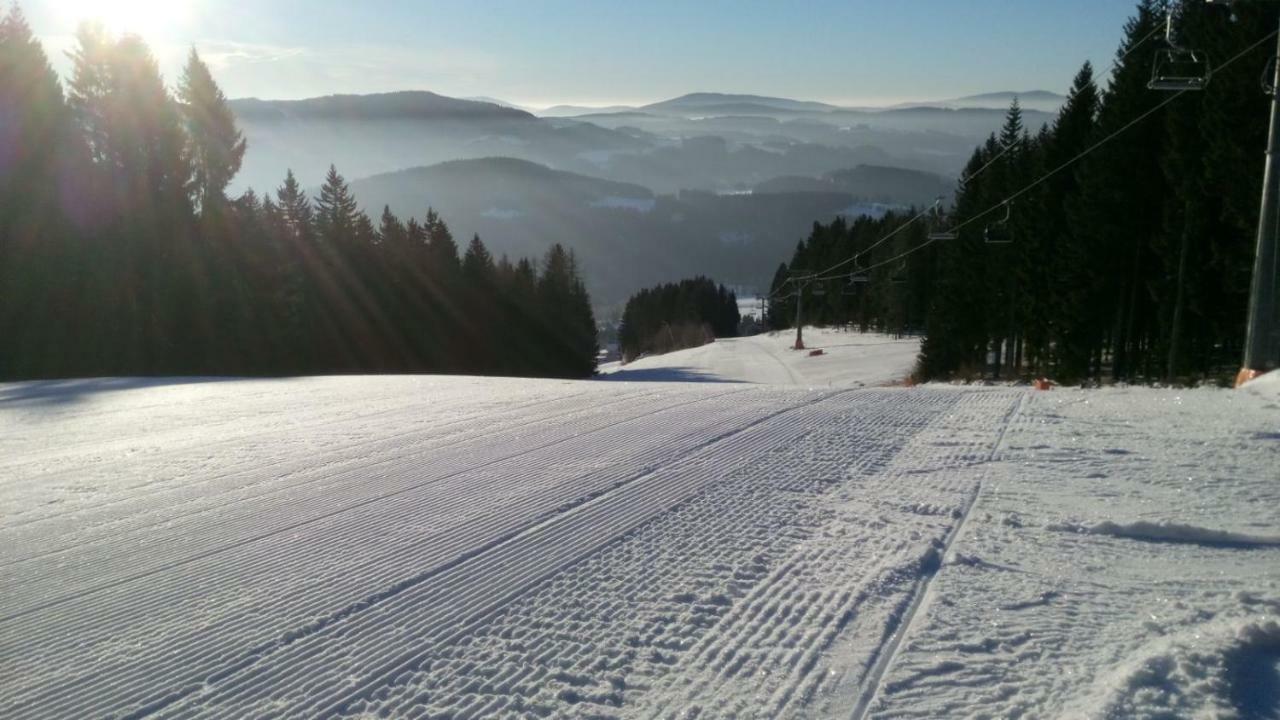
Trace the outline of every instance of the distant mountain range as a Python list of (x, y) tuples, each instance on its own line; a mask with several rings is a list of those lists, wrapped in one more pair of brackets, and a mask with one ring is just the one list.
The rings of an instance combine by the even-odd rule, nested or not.
[(868, 107), (845, 107), (827, 103), (754, 95), (698, 92), (659, 102), (638, 106), (619, 105), (603, 107), (561, 105), (534, 112), (541, 117), (572, 117), (605, 114), (642, 113), (653, 115), (721, 115), (795, 113), (866, 113), (920, 107), (933, 107), (957, 109), (1006, 109), (1016, 96), (1024, 108), (1046, 112), (1056, 112), (1066, 100), (1065, 96), (1041, 89), (1023, 92), (1006, 91), (974, 95), (946, 100), (905, 103), (882, 108)]
[(496, 98), (485, 96), (475, 96), (462, 99), (469, 101), (493, 104), (502, 107), (520, 110), (532, 113), (533, 112), (530, 108), (512, 103)]
[(676, 98), (639, 107), (638, 111), (661, 114), (706, 113), (722, 113), (743, 114), (743, 107), (753, 111), (788, 112), (829, 112), (839, 110), (837, 106), (823, 103), (753, 95), (711, 93), (701, 92), (689, 94)]
[(318, 120), (434, 120), (534, 119), (532, 114), (509, 105), (451, 98), (424, 91), (405, 91), (401, 92), (367, 95), (336, 95), (293, 101), (267, 101), (256, 99), (235, 100), (230, 103), (232, 109), (242, 121)]
[[(303, 178), (318, 178), (332, 162), (349, 177), (360, 177), (457, 159), (508, 156), (617, 181), (642, 184), (659, 193), (685, 189), (743, 189), (782, 175), (817, 176), (863, 164), (900, 167), (951, 176), (957, 175), (974, 147), (1002, 124), (1002, 107), (915, 106), (871, 111), (841, 109), (828, 104), (762, 96), (696, 93), (626, 111), (548, 118), (494, 102), (451, 98), (428, 92), (403, 92), (364, 96), (341, 95), (295, 101), (235, 100), (231, 104), (251, 145), (238, 183), (262, 189), (277, 186), (289, 167)], [(1030, 128), (1051, 120), (1052, 115), (1028, 107), (1024, 119)], [(997, 104), (1003, 95), (974, 96), (973, 102)], [(1039, 101), (1049, 94), (1027, 93)]]
[[(250, 145), (236, 187), (272, 191), (292, 168), (304, 185), (318, 186), (331, 163), (352, 182), (357, 197), (374, 216), (387, 204), (404, 217), (422, 215), (430, 205), (442, 213), (462, 242), (476, 232), (497, 252), (517, 256), (541, 255), (553, 241), (579, 249), (594, 297), (604, 306), (622, 301), (638, 287), (702, 272), (732, 284), (762, 286), (814, 221), (828, 221), (837, 215), (878, 214), (891, 207), (922, 206), (953, 190), (954, 180), (975, 147), (1003, 124), (1005, 92), (936, 104), (858, 111), (821, 103), (753, 95), (697, 93), (636, 108), (612, 108), (573, 117), (541, 117), (491, 98), (463, 100), (426, 92), (401, 92), (364, 96), (341, 95), (295, 101), (236, 100), (230, 104)], [(1060, 100), (1048, 93), (1024, 93), (1024, 123), (1033, 130), (1054, 116), (1029, 105)]]
[(988, 93), (935, 102), (913, 103), (904, 104), (896, 107), (940, 107), (956, 109), (967, 108), (1005, 110), (1016, 97), (1022, 108), (1055, 114), (1067, 100), (1066, 96), (1051, 92), (1041, 91)]
[(648, 210), (654, 206), (654, 193), (642, 186), (617, 182), (556, 170), (531, 162), (510, 158), (497, 157), (454, 161), (378, 175), (353, 181), (352, 189), (369, 211), (374, 212), (387, 205), (406, 215), (421, 215), (428, 206), (447, 212), (446, 220), (470, 217), (507, 221), (548, 213), (555, 215), (571, 214), (583, 208), (608, 207)]
[(535, 112), (538, 116), (551, 118), (564, 117), (571, 117), (585, 115), (615, 113), (635, 112), (637, 108), (630, 106), (623, 106), (619, 105), (598, 107), (567, 105), (557, 105)]
[(519, 110), (491, 103), (453, 99), (422, 91), (366, 96), (336, 96), (298, 101), (235, 100), (229, 103), (250, 145), (237, 184), (263, 190), (279, 186), (287, 169), (293, 169), (303, 182), (318, 182), (332, 163), (347, 177), (355, 178), (458, 159), (498, 156), (513, 156), (550, 165), (592, 168), (590, 159), (618, 153), (640, 153), (652, 146), (649, 141), (587, 123), (548, 121)]

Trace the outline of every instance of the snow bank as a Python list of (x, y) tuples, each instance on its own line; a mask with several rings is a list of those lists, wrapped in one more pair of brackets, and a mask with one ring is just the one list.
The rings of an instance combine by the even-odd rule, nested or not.
[(1280, 547), (1280, 536), (1250, 534), (1213, 529), (1194, 525), (1164, 521), (1139, 521), (1124, 523), (1105, 521), (1095, 524), (1060, 523), (1047, 526), (1048, 530), (1103, 535), (1149, 542), (1183, 543), (1222, 546), (1257, 547)]
[(1278, 677), (1275, 665), (1280, 659), (1280, 624), (1274, 616), (1257, 619), (1237, 619), (1218, 621), (1154, 640), (1140, 653), (1104, 672), (1081, 715), (1091, 717), (1147, 719), (1182, 717), (1274, 717)]
[(1280, 400), (1280, 371), (1273, 371), (1244, 385), (1241, 389), (1251, 394), (1270, 400)]

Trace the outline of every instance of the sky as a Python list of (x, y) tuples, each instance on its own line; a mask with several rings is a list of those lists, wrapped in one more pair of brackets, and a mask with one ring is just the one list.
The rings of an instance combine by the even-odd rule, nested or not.
[(230, 0), (22, 0), (24, 12), (60, 72), (68, 71), (66, 55), (80, 21), (97, 16), (114, 32), (137, 32), (150, 43), (169, 82), (174, 82), (189, 48), (198, 48), (228, 96), (291, 99), (332, 94), (427, 90), (454, 97), (491, 97), (524, 106), (642, 104), (697, 91), (762, 94), (851, 105), (877, 105), (952, 98), (981, 92), (1045, 90), (1064, 92), (1085, 59), (1104, 69), (1114, 56), (1135, 0), (634, 0)]

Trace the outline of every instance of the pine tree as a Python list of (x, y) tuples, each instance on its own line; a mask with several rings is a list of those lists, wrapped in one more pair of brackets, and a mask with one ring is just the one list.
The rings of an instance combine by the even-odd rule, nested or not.
[(186, 140), (177, 104), (165, 88), (156, 60), (141, 39), (131, 34), (113, 42), (99, 26), (83, 26), (78, 36), (79, 45), (74, 54), (70, 104), (77, 122), (89, 140), (95, 162), (111, 177), (111, 184), (116, 190), (117, 210), (130, 215), (191, 211), (185, 200), (192, 169), (186, 154)]
[(79, 46), (73, 56), (70, 103), (74, 120), (88, 142), (93, 167), (85, 179), (92, 195), (108, 198), (95, 229), (111, 252), (93, 265), (90, 294), (96, 299), (96, 317), (89, 323), (101, 333), (92, 341), (108, 371), (196, 373), (207, 327), (191, 319), (207, 317), (202, 307), (200, 268), (194, 248), (193, 214), (187, 193), (192, 168), (185, 154), (186, 141), (176, 104), (165, 87), (155, 59), (139, 37), (128, 35), (113, 41), (99, 27), (85, 26), (78, 36)]
[(466, 365), (471, 371), (494, 372), (500, 365), (500, 349), (502, 342), (499, 326), (501, 322), (499, 305), (496, 301), (496, 269), (491, 255), (477, 234), (470, 242), (462, 260), (461, 271), (463, 280), (458, 296), (463, 309), (464, 335), (466, 339)]
[(598, 331), (589, 295), (581, 275), (575, 253), (569, 251), (569, 270), (570, 286), (568, 312), (568, 318), (571, 328), (569, 355), (564, 372), (571, 377), (588, 377), (596, 372), (599, 347), (597, 340)]
[[(0, 377), (24, 373), (59, 371), (76, 355), (74, 333), (80, 310), (64, 300), (75, 296), (68, 289), (78, 273), (75, 233), (59, 197), (58, 188), (76, 173), (78, 138), (71, 132), (70, 117), (58, 79), (20, 9), (14, 5), (0, 21), (0, 261), (0, 355)], [(65, 298), (57, 308), (55, 297)]]
[(318, 294), (316, 277), (319, 264), (313, 247), (314, 213), (310, 200), (302, 190), (292, 170), (288, 170), (284, 182), (276, 191), (276, 214), (277, 230), (284, 264), (279, 273), (283, 285), (280, 289), (281, 312), (284, 317), (285, 331), (290, 338), (290, 356), (285, 363), (306, 372), (314, 372), (322, 367), (317, 346), (318, 340), (314, 317), (317, 311)]
[(0, 144), (5, 150), (0, 156), (0, 194), (6, 201), (0, 204), (0, 242), (8, 238), (12, 220), (31, 201), (23, 196), (35, 188), (46, 192), (58, 179), (60, 157), (58, 153), (60, 143), (71, 143), (68, 111), (59, 81), (42, 48), (35, 38), (21, 10), (14, 5), (0, 21)]
[(507, 355), (518, 358), (520, 365), (519, 374), (539, 375), (545, 364), (544, 358), (546, 345), (543, 331), (542, 310), (538, 295), (538, 271), (533, 261), (522, 257), (516, 264), (513, 282), (510, 292), (515, 341)]
[(225, 189), (240, 169), (247, 146), (223, 93), (214, 80), (207, 66), (193, 47), (190, 53), (178, 89), (178, 96), (186, 123), (190, 146), (189, 152), (194, 170), (193, 187), (197, 202), (204, 212), (225, 202)]
[[(1062, 380), (1076, 379), (1087, 375), (1090, 352), (1090, 334), (1087, 328), (1089, 287), (1096, 270), (1091, 265), (1085, 241), (1073, 223), (1064, 199), (1077, 197), (1081, 189), (1077, 172), (1068, 171), (1056, 174), (1047, 183), (1049, 201), (1043, 205), (1047, 266), (1051, 271), (1047, 284), (1049, 291), (1048, 316), (1053, 324), (1051, 334), (1056, 350), (1053, 372)], [(1086, 62), (1076, 76), (1066, 102), (1060, 111), (1046, 147), (1046, 167), (1051, 170), (1063, 166), (1084, 152), (1092, 141), (1100, 100), (1091, 64)]]
[(331, 165), (315, 205), (315, 221), (319, 241), (331, 247), (342, 247), (350, 243), (354, 236), (358, 204), (345, 180), (338, 172), (335, 166)]
[[(994, 241), (999, 234), (1000, 240), (1009, 244), (988, 246), (985, 265), (989, 289), (986, 306), (987, 333), (994, 351), (997, 373), (1007, 369), (1011, 373), (1017, 374), (1019, 312), (1026, 300), (1025, 286), (1021, 272), (1025, 262), (1022, 256), (1028, 243), (1024, 225), (1029, 213), (1023, 206), (1008, 205), (1003, 209), (1004, 217), (998, 211), (988, 218), (984, 232)], [(1011, 104), (998, 138), (999, 150), (991, 156), (994, 160), (989, 170), (988, 186), (1000, 202), (1008, 199), (1030, 180), (1030, 166), (1032, 151), (1026, 139), (1019, 101), (1015, 98)]]
[(320, 355), (335, 369), (352, 370), (368, 365), (379, 354), (371, 326), (378, 322), (361, 270), (366, 250), (371, 254), (372, 246), (362, 247), (356, 239), (358, 204), (341, 174), (331, 165), (314, 206), (315, 250), (316, 326), (323, 334), (320, 344)]
[[(956, 240), (939, 248), (936, 265), (943, 272), (928, 311), (918, 373), (923, 378), (947, 377), (958, 373), (975, 375), (981, 372), (987, 349), (987, 335), (983, 313), (975, 310), (987, 291), (986, 256), (981, 227), (962, 232)], [(996, 142), (993, 136), (986, 145), (975, 150), (962, 174), (952, 218), (956, 226), (968, 222), (989, 207), (989, 193), (985, 185), (986, 176), (978, 174), (994, 157)]]
[(385, 206), (380, 218), (380, 223), (378, 232), (382, 243), (389, 252), (399, 252), (402, 248), (407, 239), (405, 226), (391, 211), (390, 206)]
[[(1159, 163), (1165, 152), (1162, 125), (1172, 105), (1150, 115), (1121, 142), (1108, 143), (1089, 155), (1079, 169), (1081, 192), (1077, 201), (1069, 205), (1071, 220), (1086, 248), (1084, 254), (1096, 279), (1086, 290), (1083, 325), (1096, 373), (1100, 372), (1104, 354), (1109, 355), (1114, 379), (1131, 379), (1142, 372), (1143, 351), (1154, 328), (1151, 302), (1145, 290), (1157, 264), (1151, 262), (1153, 237), (1163, 231), (1164, 200), (1171, 194)], [(1150, 74), (1148, 53), (1128, 53), (1148, 35), (1157, 32), (1163, 16), (1157, 0), (1142, 0), (1134, 17), (1128, 22), (1111, 81), (1102, 101), (1094, 136), (1107, 138), (1162, 101), (1146, 88)]]
[(555, 244), (546, 254), (543, 273), (538, 285), (539, 310), (544, 320), (543, 328), (548, 348), (543, 367), (544, 374), (563, 377), (582, 377), (591, 374), (595, 369), (596, 341), (596, 328), (588, 296), (578, 274), (575, 258), (559, 244)]
[(480, 286), (485, 286), (492, 283), (495, 272), (495, 267), (493, 258), (478, 235), (475, 235), (469, 244), (461, 265), (463, 276), (467, 282)]
[(460, 267), (458, 248), (450, 230), (447, 225), (433, 209), (429, 209), (423, 226), (427, 238), (426, 242), (431, 263), (436, 270), (444, 276), (451, 277), (455, 276)]
[(291, 168), (286, 175), (285, 181), (276, 193), (284, 234), (292, 241), (309, 241), (312, 236), (313, 224), (315, 215), (310, 200), (302, 190)]
[(91, 160), (97, 164), (108, 163), (112, 157), (110, 124), (107, 99), (111, 91), (109, 59), (112, 51), (112, 44), (101, 24), (86, 23), (77, 30), (77, 45), (70, 55), (73, 66), (71, 76), (68, 81), (69, 90), (67, 101), (79, 133), (84, 140)]
[(363, 248), (372, 248), (380, 243), (380, 236), (378, 231), (374, 226), (370, 217), (365, 212), (357, 212), (354, 223), (353, 236), (357, 245)]

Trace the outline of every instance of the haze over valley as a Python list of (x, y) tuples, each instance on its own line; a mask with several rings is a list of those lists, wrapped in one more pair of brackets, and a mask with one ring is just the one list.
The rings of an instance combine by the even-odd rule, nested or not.
[(230, 102), (249, 145), (236, 187), (265, 191), (277, 187), (289, 168), (307, 185), (317, 186), (332, 163), (351, 181), (356, 197), (372, 216), (388, 205), (400, 216), (420, 214), (430, 206), (444, 215), (459, 238), (479, 234), (495, 252), (517, 256), (544, 252), (552, 243), (571, 238), (586, 268), (589, 286), (598, 306), (610, 307), (645, 285), (702, 272), (743, 288), (767, 284), (778, 262), (814, 222), (926, 205), (953, 192), (955, 178), (976, 147), (1001, 126), (1008, 104), (1018, 97), (1028, 128), (1049, 122), (1065, 98), (1045, 91), (1005, 92), (888, 108), (848, 108), (822, 103), (752, 95), (696, 93), (637, 107), (551, 107), (537, 114), (493, 98), (465, 100), (420, 91), (371, 95), (329, 96), (300, 101), (238, 100)]

